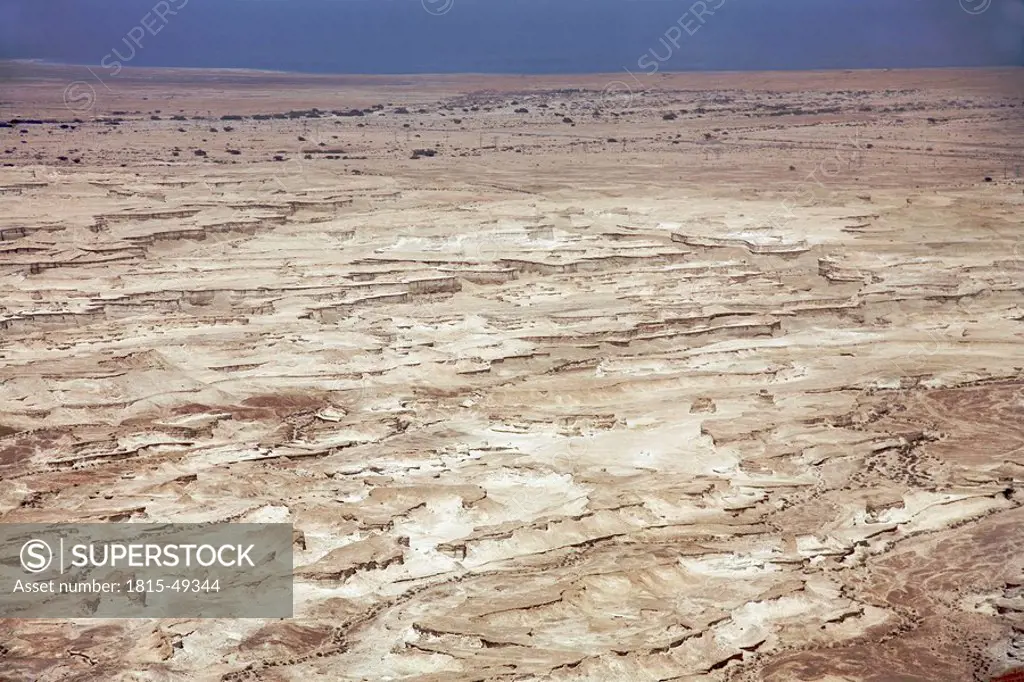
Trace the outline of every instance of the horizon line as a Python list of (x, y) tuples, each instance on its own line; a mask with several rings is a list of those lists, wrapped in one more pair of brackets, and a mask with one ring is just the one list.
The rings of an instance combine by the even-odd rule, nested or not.
[[(215, 66), (136, 66), (124, 65), (122, 70), (135, 72), (158, 71), (226, 72), (237, 74), (296, 76), (327, 78), (339, 76), (364, 77), (403, 77), (407, 78), (449, 76), (530, 77), (599, 76), (620, 76), (624, 74), (640, 79), (650, 79), (665, 75), (708, 74), (788, 73), (852, 73), (965, 70), (980, 71), (1006, 69), (1024, 69), (1023, 64), (995, 64), (981, 66), (975, 65), (868, 67), (763, 68), (757, 69), (712, 69), (696, 68), (688, 70), (672, 69), (662, 69), (654, 73), (633, 72), (625, 67), (617, 71), (516, 72), (480, 71), (402, 72), (379, 72), (375, 73), (334, 71), (326, 72)], [(70, 67), (93, 68), (99, 65), (80, 62), (67, 62), (38, 58), (0, 58), (0, 65), (8, 63), (58, 67)]]

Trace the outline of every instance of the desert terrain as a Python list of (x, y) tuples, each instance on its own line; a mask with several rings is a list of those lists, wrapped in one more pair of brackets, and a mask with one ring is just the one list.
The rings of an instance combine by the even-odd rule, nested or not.
[(0, 620), (1, 681), (619, 681), (849, 682), (990, 680), (1024, 665), (1024, 210), (1024, 69), (553, 77), (320, 77), (245, 72), (130, 69), (102, 84), (81, 67), (6, 64), (0, 108), (0, 522), (288, 522), (295, 526), (295, 618), (284, 620)]

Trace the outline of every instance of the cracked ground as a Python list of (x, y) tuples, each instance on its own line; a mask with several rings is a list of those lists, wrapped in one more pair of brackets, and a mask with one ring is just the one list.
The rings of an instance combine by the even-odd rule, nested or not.
[(59, 99), (72, 70), (35, 65), (9, 85), (0, 149), (0, 522), (287, 522), (295, 526), (295, 618), (287, 620), (0, 620), (0, 679), (7, 681), (335, 680), (472, 681), (985, 681), (1024, 664), (1024, 517), (1019, 486), (1024, 475), (1024, 178), (1024, 78), (1018, 70), (659, 77), (629, 96), (603, 96), (601, 78), (342, 78), (170, 72), (122, 79), (87, 112), (69, 113)]

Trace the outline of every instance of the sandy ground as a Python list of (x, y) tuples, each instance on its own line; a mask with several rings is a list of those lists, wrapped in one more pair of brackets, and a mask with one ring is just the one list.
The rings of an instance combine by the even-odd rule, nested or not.
[(0, 521), (284, 521), (296, 526), (295, 620), (0, 621), (0, 679), (15, 681), (313, 680), (898, 681), (987, 680), (1024, 664), (1024, 509), (1024, 337), (1024, 70), (657, 76), (626, 85), (621, 76), (352, 78), (135, 70), (104, 86), (75, 68), (6, 66), (0, 136)]

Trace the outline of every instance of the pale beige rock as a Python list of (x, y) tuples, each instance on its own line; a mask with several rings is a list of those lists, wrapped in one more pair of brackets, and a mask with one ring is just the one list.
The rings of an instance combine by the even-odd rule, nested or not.
[[(1021, 70), (658, 75), (627, 100), (600, 94), (612, 76), (360, 78), (131, 70), (75, 124), (60, 95), (77, 70), (25, 64), (3, 89), (13, 117), (58, 120), (1, 129), (0, 249), (0, 521), (281, 521), (295, 524), (295, 618), (288, 621), (0, 621), (0, 680), (430, 680), (986, 680), (1022, 657), (1023, 326)], [(281, 113), (316, 107), (319, 117), (221, 122), (220, 116)], [(361, 117), (329, 113), (391, 103)]]

